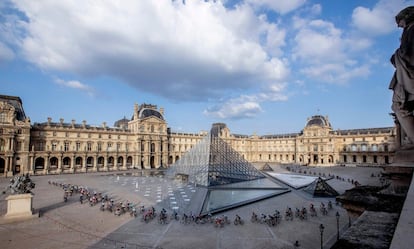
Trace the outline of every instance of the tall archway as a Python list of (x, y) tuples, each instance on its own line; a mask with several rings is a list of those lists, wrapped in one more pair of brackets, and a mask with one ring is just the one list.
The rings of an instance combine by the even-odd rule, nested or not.
[(87, 168), (89, 168), (93, 167), (94, 159), (93, 157), (88, 157), (86, 163)]
[(58, 167), (58, 159), (57, 157), (53, 157), (49, 159), (50, 167), (49, 165), (50, 170), (56, 170)]
[(102, 157), (98, 157), (98, 159), (97, 163), (98, 167), (103, 167), (104, 165), (104, 157), (100, 156)]
[(83, 158), (81, 157), (76, 157), (75, 162), (75, 167), (78, 168), (82, 168), (83, 162)]
[(39, 157), (35, 159), (35, 171), (42, 170), (43, 170), (45, 166), (45, 162), (44, 158), (40, 157)]
[(133, 161), (131, 156), (128, 156), (127, 161), (126, 163), (128, 168), (130, 168), (132, 165)]
[(123, 162), (124, 160), (122, 156), (119, 156), (117, 160), (117, 166), (121, 166), (119, 167), (123, 166)]
[(333, 163), (334, 160), (332, 155), (329, 155), (328, 158), (328, 163)]
[(108, 167), (113, 167), (114, 165), (114, 157), (112, 156), (111, 155), (108, 159)]
[(71, 159), (68, 157), (64, 157), (63, 159), (63, 163), (62, 168), (65, 169), (69, 169), (71, 164)]
[(0, 158), (0, 174), (4, 174), (5, 172), (5, 160), (2, 158)]

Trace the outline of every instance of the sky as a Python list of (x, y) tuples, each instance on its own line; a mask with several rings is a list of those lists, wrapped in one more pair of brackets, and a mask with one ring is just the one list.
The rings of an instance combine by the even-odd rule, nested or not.
[(392, 91), (387, 89), (394, 70), (388, 59), (398, 47), (402, 30), (396, 26), (395, 17), (402, 8), (414, 5), (414, 1), (392, 0), (320, 0), (224, 0), (220, 1), (194, 0), (162, 0), (152, 1), (130, 0), (61, 0), (2, 0), (0, 4), (0, 94), (18, 96), (22, 99), (24, 109), (32, 124), (46, 122), (49, 116), (57, 123), (61, 117), (67, 122), (81, 123), (85, 119), (89, 125), (100, 125), (105, 121), (110, 127), (119, 119), (132, 117), (135, 103), (153, 104), (165, 109), (164, 117), (172, 131), (194, 133), (209, 130), (215, 122), (226, 123), (231, 133), (250, 135), (286, 134), (300, 132), (311, 115), (327, 115), (334, 130), (388, 127), (394, 126), (390, 111)]

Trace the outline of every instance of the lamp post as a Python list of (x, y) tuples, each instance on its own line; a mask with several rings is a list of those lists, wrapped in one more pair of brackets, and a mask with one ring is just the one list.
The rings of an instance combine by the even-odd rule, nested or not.
[(337, 229), (337, 240), (339, 240), (339, 221), (340, 215), (338, 211), (336, 213)]
[(322, 224), (320, 224), (319, 229), (320, 229), (321, 241), (321, 249), (323, 249), (323, 237), (324, 225)]

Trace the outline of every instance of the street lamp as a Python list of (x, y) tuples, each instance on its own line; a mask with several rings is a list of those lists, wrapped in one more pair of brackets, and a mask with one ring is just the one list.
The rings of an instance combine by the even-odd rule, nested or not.
[(338, 211), (336, 213), (337, 229), (337, 240), (339, 240), (339, 221), (340, 215)]
[(319, 229), (320, 229), (321, 241), (321, 249), (323, 249), (323, 237), (324, 225), (322, 224), (320, 224)]

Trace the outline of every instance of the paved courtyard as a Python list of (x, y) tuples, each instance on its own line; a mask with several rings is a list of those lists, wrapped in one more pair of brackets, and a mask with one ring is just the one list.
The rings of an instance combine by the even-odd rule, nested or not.
[[(250, 222), (252, 210), (258, 214), (272, 214), (277, 209), (283, 214), (287, 207), (296, 208), (308, 207), (312, 203), (318, 208), (321, 202), (335, 201), (331, 198), (314, 198), (300, 190), (283, 185), (291, 190), (290, 192), (220, 213), (233, 220), (237, 213), (245, 220), (244, 226), (226, 225), (222, 228), (217, 228), (212, 224), (183, 224), (178, 221), (172, 221), (163, 225), (154, 220), (148, 223), (142, 222), (139, 217), (134, 218), (127, 214), (119, 216), (99, 210), (99, 205), (91, 207), (87, 204), (80, 204), (78, 195), (70, 196), (68, 202), (63, 202), (63, 188), (49, 184), (50, 181), (73, 184), (87, 187), (91, 190), (104, 193), (118, 201), (129, 201), (137, 205), (154, 206), (158, 211), (163, 207), (170, 213), (174, 210), (181, 214), (188, 211), (191, 202), (201, 201), (196, 198), (197, 188), (191, 185), (169, 180), (159, 176), (142, 176), (139, 171), (131, 171), (126, 174), (104, 173), (74, 174), (39, 176), (31, 176), (36, 185), (34, 192), (33, 207), (41, 217), (14, 223), (5, 223), (4, 219), (0, 220), (0, 242), (3, 248), (149, 248), (214, 248), (218, 249), (231, 248), (249, 249), (254, 248), (295, 248), (294, 243), (297, 239), (300, 244), (299, 248), (320, 248), (321, 238), (319, 228), (320, 224), (324, 224), (323, 242), (326, 249), (336, 241), (337, 232), (336, 211), (340, 214), (339, 224), (341, 233), (348, 227), (350, 217), (344, 209), (335, 205), (326, 216), (309, 217), (305, 222), (298, 219), (291, 221), (282, 220), (280, 224), (274, 227)], [(349, 180), (356, 180), (362, 184), (380, 185), (378, 174), (382, 170), (378, 168), (332, 167), (328, 168), (311, 168), (312, 174), (333, 174), (346, 180), (332, 179), (327, 182), (340, 193), (353, 187)], [(6, 195), (0, 195), (0, 215), (3, 216), (7, 211)], [(10, 179), (0, 178), (0, 189), (6, 188)], [(292, 173), (281, 167), (274, 165), (275, 173)], [(297, 174), (301, 169), (295, 168)]]

